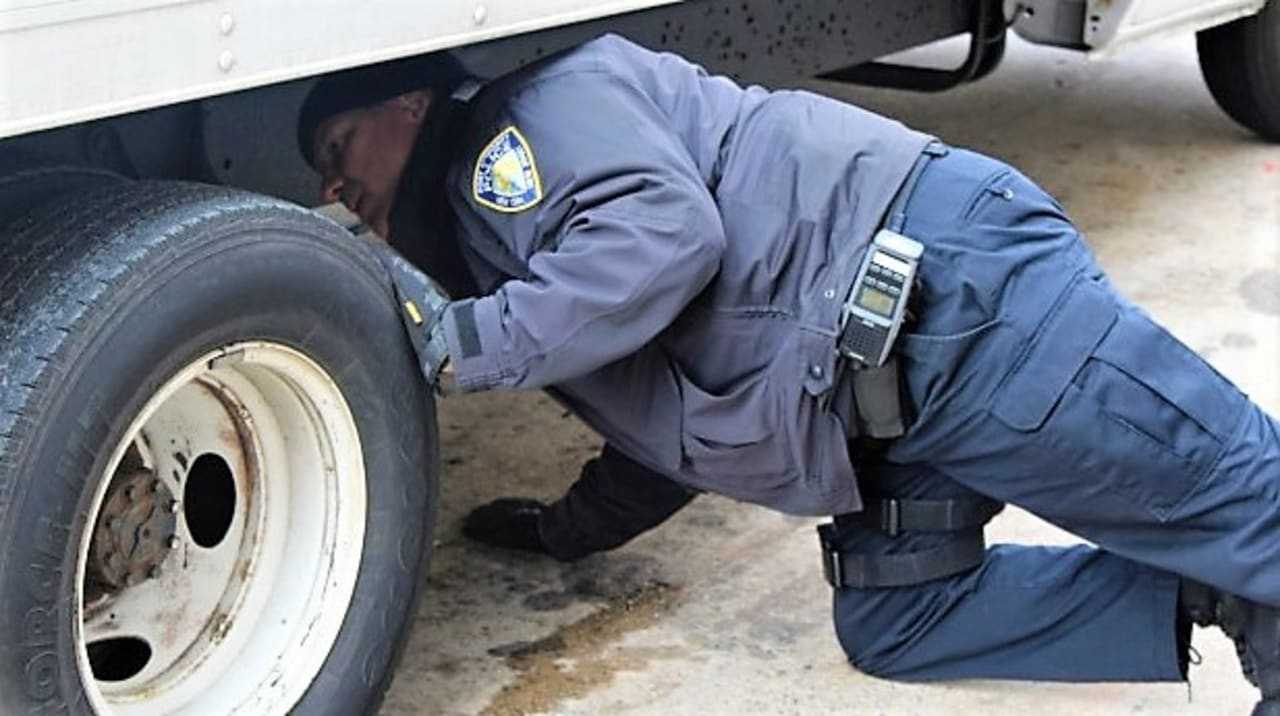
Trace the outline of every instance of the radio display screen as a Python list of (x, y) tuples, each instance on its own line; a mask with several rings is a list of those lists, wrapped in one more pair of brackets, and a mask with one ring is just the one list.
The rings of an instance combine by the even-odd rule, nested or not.
[(869, 286), (863, 285), (856, 304), (868, 310), (888, 318), (892, 318), (895, 304), (894, 298), (888, 294)]

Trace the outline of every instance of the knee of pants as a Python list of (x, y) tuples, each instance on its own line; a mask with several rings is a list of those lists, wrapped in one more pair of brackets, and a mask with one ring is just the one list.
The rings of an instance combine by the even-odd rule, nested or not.
[(892, 668), (897, 654), (893, 652), (878, 651), (871, 649), (849, 651), (848, 645), (844, 645), (849, 664), (858, 671), (866, 675), (887, 680), (906, 680), (896, 678), (897, 672)]
[(900, 666), (918, 641), (915, 637), (934, 606), (931, 595), (918, 587), (860, 589), (842, 588), (835, 594), (834, 625), (840, 645), (851, 665), (865, 674), (885, 679), (904, 679)]

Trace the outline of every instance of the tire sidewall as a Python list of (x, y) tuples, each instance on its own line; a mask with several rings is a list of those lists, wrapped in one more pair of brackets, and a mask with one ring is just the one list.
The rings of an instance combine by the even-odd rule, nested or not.
[(1233, 120), (1269, 141), (1280, 142), (1280, 3), (1270, 2), (1256, 14), (1197, 32), (1197, 46), (1202, 74), (1215, 101)]
[(140, 261), (132, 274), (147, 280), (128, 282), (102, 303), (37, 413), (39, 422), (11, 474), (21, 475), (10, 505), (0, 508), (0, 633), (16, 636), (0, 653), (0, 705), (5, 713), (89, 713), (80, 678), (72, 625), (79, 617), (74, 599), (79, 545), (111, 453), (150, 396), (183, 367), (218, 347), (246, 340), (268, 340), (299, 350), (321, 366), (341, 388), (359, 431), (366, 470), (368, 503), (365, 540), (356, 590), (337, 642), (297, 712), (360, 713), (379, 701), (424, 573), (434, 512), (436, 463), (434, 410), (385, 286), (354, 238), (335, 236), (321, 221), (276, 220), (268, 210), (230, 222), (209, 221), (189, 226), (152, 259)]

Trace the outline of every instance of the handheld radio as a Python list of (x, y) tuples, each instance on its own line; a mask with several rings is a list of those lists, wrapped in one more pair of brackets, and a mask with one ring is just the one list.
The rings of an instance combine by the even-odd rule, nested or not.
[(924, 247), (918, 242), (886, 229), (878, 232), (868, 248), (842, 313), (842, 324), (838, 347), (841, 355), (866, 367), (877, 367), (885, 364), (903, 322), (906, 308)]

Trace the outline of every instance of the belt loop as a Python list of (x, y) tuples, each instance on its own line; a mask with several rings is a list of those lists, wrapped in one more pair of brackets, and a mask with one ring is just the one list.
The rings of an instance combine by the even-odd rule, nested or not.
[(938, 140), (933, 140), (924, 148), (912, 167), (905, 180), (899, 188), (892, 201), (888, 216), (887, 229), (896, 233), (901, 233), (906, 220), (906, 207), (922, 174), (931, 160), (947, 155), (949, 148)]
[(927, 154), (935, 158), (939, 158), (949, 155), (950, 148), (939, 140), (933, 140), (924, 148), (923, 153)]

